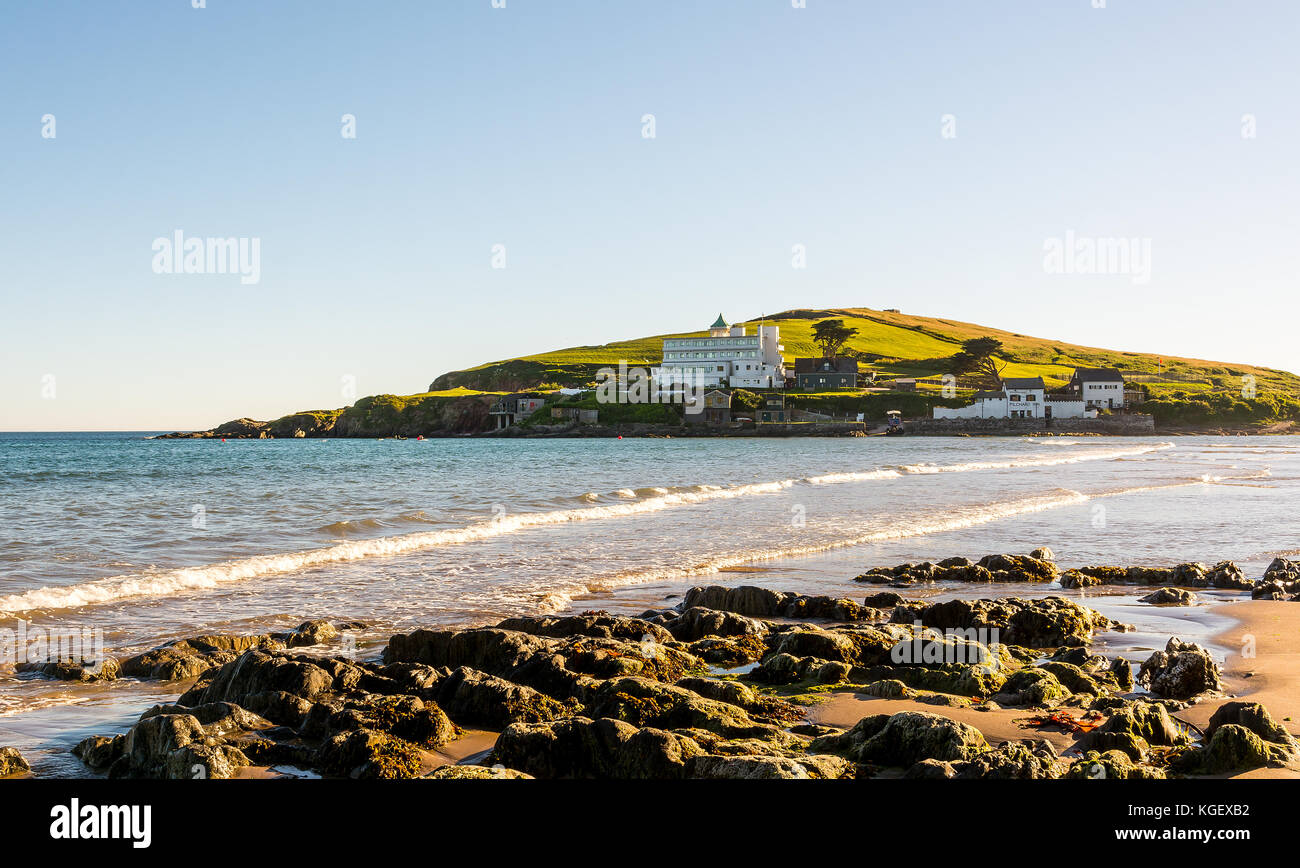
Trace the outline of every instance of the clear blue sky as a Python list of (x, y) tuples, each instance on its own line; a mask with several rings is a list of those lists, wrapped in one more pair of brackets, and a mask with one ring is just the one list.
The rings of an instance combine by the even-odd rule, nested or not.
[[(1079, 343), (1298, 369), (1300, 120), (1296, 99), (1300, 3), (1187, 0), (1010, 0), (931, 2), (740, 0), (510, 0), (503, 10), (484, 0), (254, 2), (250, 0), (77, 2), (5, 3), (0, 13), (0, 312), (0, 430), (197, 428), (245, 415), (268, 419), (293, 410), (341, 406), (340, 377), (354, 376), (358, 394), (420, 392), (440, 372), (529, 352), (707, 326), (720, 311), (733, 320), (796, 307), (865, 306), (956, 318)], [(154, 274), (152, 241), (180, 229), (188, 235), (261, 238), (261, 283), (243, 286), (235, 275)], [(1042, 245), (1070, 230), (1081, 236), (1150, 238), (1152, 277), (1046, 273)], [(807, 269), (789, 267), (793, 244), (807, 245)], [(492, 269), (492, 245), (506, 244), (507, 269)], [(340, 136), (342, 114), (357, 116), (357, 138)], [(656, 115), (656, 139), (641, 137), (643, 114)], [(43, 115), (56, 116), (56, 139), (41, 137)], [(956, 116), (956, 139), (940, 135), (943, 115)], [(1257, 137), (1242, 138), (1245, 114), (1256, 116)], [(41, 397), (45, 375), (55, 375), (55, 399)]]

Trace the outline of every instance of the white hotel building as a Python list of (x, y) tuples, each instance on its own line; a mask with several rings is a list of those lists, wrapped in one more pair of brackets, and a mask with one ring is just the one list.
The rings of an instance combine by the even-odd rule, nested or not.
[(663, 341), (663, 362), (661, 367), (652, 369), (652, 377), (661, 387), (690, 383), (699, 386), (719, 386), (761, 388), (779, 388), (784, 386), (786, 375), (778, 326), (760, 326), (754, 334), (747, 334), (744, 325), (729, 326), (720, 314), (706, 337), (668, 338)]

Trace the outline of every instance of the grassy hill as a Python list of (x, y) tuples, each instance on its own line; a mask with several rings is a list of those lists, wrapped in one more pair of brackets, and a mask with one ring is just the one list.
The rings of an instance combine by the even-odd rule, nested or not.
[[(946, 373), (948, 359), (960, 349), (962, 340), (987, 336), (1003, 341), (1007, 376), (1042, 376), (1049, 386), (1064, 384), (1074, 367), (1114, 367), (1123, 370), (1132, 382), (1142, 382), (1153, 397), (1196, 392), (1240, 394), (1243, 375), (1254, 375), (1258, 394), (1300, 399), (1300, 377), (1287, 372), (1248, 365), (1096, 348), (1028, 336), (970, 323), (859, 308), (819, 310), (792, 310), (743, 323), (752, 330), (761, 323), (779, 325), (786, 360), (820, 354), (812, 339), (812, 325), (825, 318), (839, 318), (860, 332), (848, 343), (847, 352), (884, 375), (925, 377)], [(488, 391), (526, 389), (546, 385), (579, 386), (591, 383), (600, 367), (625, 361), (630, 365), (658, 364), (661, 360), (663, 338), (706, 335), (705, 329), (591, 346), (574, 347), (490, 363), (441, 375), (430, 385), (430, 391), (464, 388)]]

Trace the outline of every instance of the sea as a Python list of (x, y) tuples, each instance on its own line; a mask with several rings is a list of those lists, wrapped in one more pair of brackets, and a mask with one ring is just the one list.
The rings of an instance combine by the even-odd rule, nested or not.
[[(15, 672), (17, 636), (76, 632), (101, 637), (106, 653), (119, 659), (187, 635), (280, 631), (317, 618), (363, 622), (355, 654), (375, 658), (391, 634), (425, 626), (484, 625), (513, 615), (598, 610), (632, 614), (673, 605), (694, 584), (754, 584), (784, 590), (858, 598), (877, 589), (852, 580), (870, 567), (1050, 547), (1061, 566), (1236, 562), (1256, 578), (1274, 557), (1300, 555), (1300, 437), (980, 437), (158, 440), (149, 432), (0, 434), (0, 645), (0, 734), (0, 745), (19, 747), (40, 775), (88, 775), (68, 750), (83, 736), (124, 731), (147, 706), (176, 698), (181, 685), (124, 679), (100, 684), (63, 683)], [(921, 590), (932, 598), (1059, 594), (1078, 599), (1137, 628), (1103, 640), (1114, 653), (1142, 656), (1174, 634), (1209, 644), (1232, 620), (1209, 610), (1248, 595), (1229, 591), (1203, 592), (1197, 606), (1173, 609), (1140, 604), (1136, 587), (948, 586)]]

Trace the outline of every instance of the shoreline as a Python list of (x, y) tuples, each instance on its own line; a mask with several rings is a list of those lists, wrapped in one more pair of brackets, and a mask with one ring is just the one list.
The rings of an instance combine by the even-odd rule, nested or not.
[[(1226, 603), (1208, 601), (1196, 608), (1212, 616), (1230, 619), (1233, 625), (1214, 633), (1212, 641), (1228, 653), (1222, 667), (1223, 695), (1202, 695), (1184, 707), (1171, 711), (1171, 716), (1204, 731), (1213, 713), (1229, 702), (1244, 697), (1247, 701), (1262, 703), (1280, 724), (1294, 735), (1300, 734), (1294, 719), (1300, 708), (1300, 629), (1300, 607), (1289, 607), (1283, 601), (1243, 600)], [(1046, 728), (1024, 728), (1019, 722), (1033, 713), (1031, 708), (1000, 705), (990, 700), (986, 693), (983, 699), (903, 687), (904, 695), (869, 695), (864, 684), (837, 686), (830, 682), (821, 693), (806, 694), (814, 699), (806, 702), (800, 714), (803, 723), (820, 732), (822, 727), (849, 730), (870, 715), (914, 712), (931, 717), (937, 715), (977, 730), (995, 751), (1007, 743), (1033, 739), (1045, 740), (1057, 755), (1083, 751), (1088, 745), (1087, 740), (1065, 731)], [(481, 718), (465, 723), (466, 729), (455, 738), (418, 750), (415, 762), (420, 777), (444, 766), (471, 768), (470, 774), (479, 774), (477, 763), (486, 762), (509, 720), (502, 720), (500, 725), (484, 727)], [(672, 610), (651, 608), (640, 616), (599, 611), (578, 611), (583, 605), (596, 602), (595, 598), (575, 599), (567, 612), (510, 619), (498, 625), (496, 629), (522, 630), (535, 636), (575, 637), (594, 636), (624, 635), (605, 632), (555, 632), (544, 625), (559, 623), (592, 623), (593, 619), (614, 625), (644, 623), (640, 620), (659, 610), (672, 623), (684, 616), (686, 600)], [(856, 628), (839, 616), (831, 616), (823, 603), (817, 612), (810, 610), (793, 620), (780, 617), (767, 621), (767, 629), (776, 635), (796, 627), (821, 632)], [(313, 777), (318, 775), (288, 762), (260, 762), (254, 761), (233, 770), (230, 776), (243, 778)], [(707, 680), (720, 685), (729, 684), (742, 691), (757, 690), (743, 674), (748, 668), (711, 667)], [(154, 691), (164, 690), (170, 695), (165, 698), (155, 693), (163, 703), (175, 699), (182, 687), (189, 696), (212, 675), (211, 669), (208, 675), (176, 682), (143, 681)], [(268, 649), (269, 653), (308, 655), (297, 659), (329, 661), (338, 650), (327, 640), (313, 648)], [(1233, 777), (1300, 777), (1300, 766), (1293, 762), (1285, 767), (1260, 767), (1232, 774)], [(1007, 600), (1025, 593), (1022, 585), (997, 585), (985, 585), (980, 599)], [(1109, 656), (1128, 649), (1115, 647), (1107, 638), (1125, 633), (1111, 634), (1107, 626), (1087, 643), (1093, 654), (1099, 651)], [(947, 599), (963, 600), (945, 593), (945, 582), (939, 581), (923, 587), (928, 593), (924, 605)], [(797, 698), (779, 684), (774, 690), (759, 691), (773, 702), (782, 702), (784, 697)], [(1132, 585), (1106, 586), (1106, 593), (1123, 589), (1133, 593), (1117, 595), (1126, 599), (1151, 588)], [(1247, 634), (1255, 638), (1256, 657), (1244, 656), (1239, 650)], [(1104, 596), (1069, 595), (1093, 610)], [(451, 635), (491, 628), (447, 627), (434, 630)], [(383, 659), (388, 662), (391, 650), (404, 636), (393, 636), (384, 648)], [(1062, 588), (1045, 588), (1051, 596), (1038, 599), (1038, 603), (1066, 595)], [(837, 604), (837, 611), (862, 605), (842, 600)], [(852, 596), (874, 590), (870, 585), (857, 585)], [(724, 613), (735, 608), (724, 604), (714, 615), (735, 618)], [(1140, 692), (1128, 694), (1127, 702), (1143, 702)], [(874, 624), (874, 630), (881, 626), (878, 615), (861, 624)], [(227, 696), (206, 701), (228, 702), (243, 698)], [(348, 666), (372, 666), (353, 657)], [(885, 778), (898, 776), (884, 769), (876, 775)], [(1113, 616), (1123, 608), (1103, 606)], [(83, 769), (87, 777), (101, 776), (90, 769)], [(769, 639), (765, 663), (774, 650)], [(682, 595), (674, 593), (662, 596), (667, 601)], [(808, 688), (805, 684), (795, 692), (802, 696)], [(716, 586), (722, 590), (735, 589), (737, 585)], [(738, 586), (742, 588), (744, 571), (740, 571)], [(680, 673), (666, 682), (670, 684), (681, 677)], [(283, 723), (273, 720), (279, 729), (285, 729)], [(748, 704), (757, 708), (757, 700), (751, 699)], [(194, 704), (181, 698), (182, 706)], [(498, 675), (487, 667), (490, 678)], [(1103, 621), (1115, 624), (1113, 619), (1103, 617)], [(1196, 631), (1191, 631), (1192, 639), (1199, 638)], [(825, 596), (809, 600), (831, 600)], [(281, 767), (283, 773), (275, 772), (275, 766)], [(706, 629), (704, 637), (714, 635)], [(642, 598), (641, 605), (652, 601)], [(635, 627), (634, 632), (649, 627)]]

